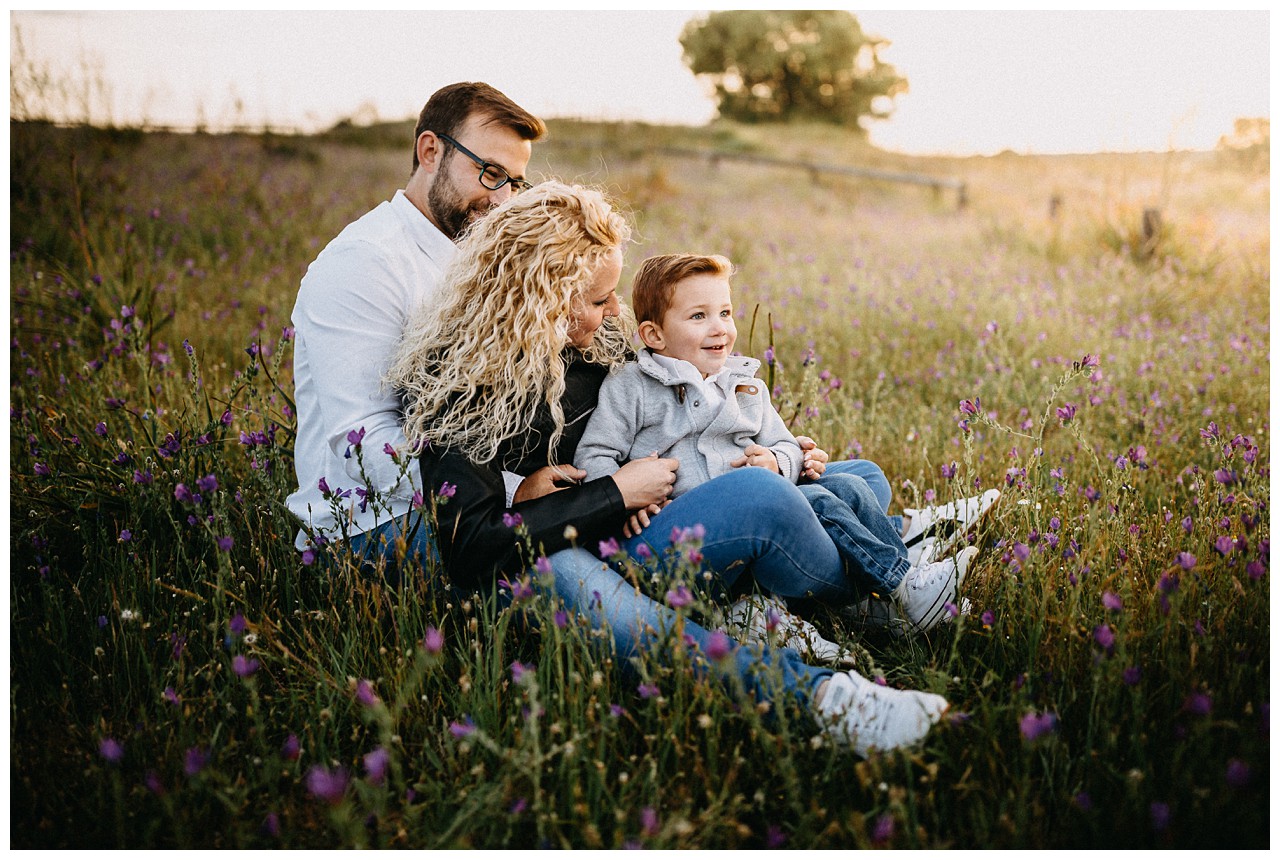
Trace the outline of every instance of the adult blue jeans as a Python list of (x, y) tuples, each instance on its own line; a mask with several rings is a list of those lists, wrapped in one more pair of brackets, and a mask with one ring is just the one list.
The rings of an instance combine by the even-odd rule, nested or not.
[(899, 529), (882, 510), (877, 496), (866, 480), (854, 474), (837, 472), (825, 474), (814, 483), (803, 484), (799, 488), (842, 557), (849, 577), (861, 596), (887, 596), (899, 586), (909, 567), (907, 550), (899, 533)]
[[(612, 645), (624, 668), (630, 666), (629, 658), (641, 656), (663, 631), (675, 630), (678, 619), (677, 612), (639, 592), (630, 582), (585, 549), (573, 547), (550, 555), (554, 593), (569, 611), (585, 617), (592, 627), (609, 631)], [(712, 640), (718, 634), (686, 617), (683, 628), (685, 640), (706, 654), (727, 643), (729, 651), (722, 660), (705, 664), (732, 686), (739, 686), (757, 701), (777, 702), (781, 696), (789, 696), (802, 703), (809, 700), (820, 683), (833, 674), (833, 669), (808, 666), (793, 649), (743, 645), (731, 639)], [(388, 575), (394, 577), (396, 538), (405, 537), (408, 557), (439, 559), (427, 522), (415, 513), (349, 538), (350, 549), (370, 562), (379, 557), (386, 558)], [(730, 544), (742, 539), (729, 535)]]

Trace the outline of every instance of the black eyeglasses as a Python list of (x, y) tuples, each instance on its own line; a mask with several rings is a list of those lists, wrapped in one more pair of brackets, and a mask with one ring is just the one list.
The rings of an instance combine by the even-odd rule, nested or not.
[(483, 160), (470, 151), (454, 139), (442, 133), (436, 133), (438, 137), (451, 145), (480, 168), (479, 181), (486, 189), (497, 190), (509, 183), (516, 193), (531, 188), (532, 184), (525, 180), (512, 177), (500, 166)]

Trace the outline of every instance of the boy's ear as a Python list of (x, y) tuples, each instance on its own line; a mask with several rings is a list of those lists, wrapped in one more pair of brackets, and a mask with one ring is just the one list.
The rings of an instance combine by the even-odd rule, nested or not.
[(665, 342), (662, 333), (661, 328), (650, 319), (640, 323), (638, 327), (638, 332), (641, 339), (644, 344), (651, 349), (660, 350), (664, 348)]

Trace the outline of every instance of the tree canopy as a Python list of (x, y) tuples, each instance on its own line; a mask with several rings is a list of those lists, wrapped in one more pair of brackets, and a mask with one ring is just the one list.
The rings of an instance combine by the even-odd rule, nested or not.
[(861, 117), (885, 118), (891, 108), (891, 98), (907, 90), (907, 81), (877, 55), (887, 41), (866, 35), (851, 12), (830, 10), (802, 11), (737, 10), (716, 12), (687, 24), (680, 38), (686, 63), (694, 74), (713, 81), (721, 117), (750, 122), (812, 120), (859, 128)]

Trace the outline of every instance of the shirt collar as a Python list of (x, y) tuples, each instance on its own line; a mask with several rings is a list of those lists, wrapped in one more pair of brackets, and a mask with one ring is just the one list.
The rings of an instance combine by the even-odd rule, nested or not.
[(390, 203), (411, 236), (422, 251), (442, 268), (450, 262), (456, 253), (456, 245), (432, 223), (409, 199), (401, 188), (396, 191)]

